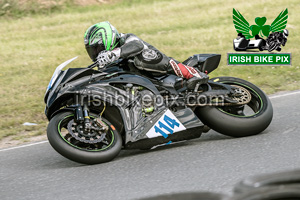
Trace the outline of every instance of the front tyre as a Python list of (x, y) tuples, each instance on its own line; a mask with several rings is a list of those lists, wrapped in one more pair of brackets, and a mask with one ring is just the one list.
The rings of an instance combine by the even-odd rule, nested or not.
[(260, 133), (268, 127), (271, 122), (273, 115), (273, 109), (271, 103), (269, 99), (263, 91), (253, 84), (247, 81), (238, 78), (230, 77), (218, 77), (211, 79), (211, 80), (230, 85), (241, 87), (247, 90), (251, 95), (251, 101), (245, 105), (241, 106), (229, 106), (211, 107), (213, 106), (198, 107), (195, 111), (196, 114), (203, 123), (207, 125), (214, 130), (220, 133), (228, 136), (237, 137), (241, 137), (255, 135)]
[[(62, 112), (54, 116), (50, 121), (47, 130), (47, 136), (50, 143), (53, 148), (59, 153), (65, 157), (76, 162), (87, 164), (96, 164), (110, 161), (116, 157), (119, 153), (121, 149), (122, 145), (122, 138), (118, 132), (110, 122), (102, 117), (101, 121), (106, 125), (108, 129), (107, 132), (93, 132), (84, 134), (82, 130), (78, 124), (74, 122), (74, 114), (71, 112)], [(92, 114), (89, 116), (92, 120), (96, 121), (97, 116)], [(100, 124), (93, 124), (95, 127)], [(100, 131), (101, 127), (98, 127)]]

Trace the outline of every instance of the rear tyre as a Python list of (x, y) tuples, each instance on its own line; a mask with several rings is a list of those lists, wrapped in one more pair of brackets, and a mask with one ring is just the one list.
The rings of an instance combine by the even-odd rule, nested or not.
[(195, 113), (203, 123), (207, 125), (214, 130), (225, 135), (235, 137), (241, 137), (255, 135), (260, 133), (268, 127), (271, 122), (273, 115), (273, 109), (271, 103), (269, 99), (263, 91), (253, 84), (247, 81), (238, 78), (230, 77), (218, 77), (211, 79), (211, 80), (226, 84), (239, 86), (244, 88), (251, 93), (251, 101), (247, 104), (243, 106), (229, 106), (211, 107), (213, 106), (197, 107)]
[[(103, 118), (102, 117), (102, 122), (106, 124), (109, 128), (106, 134), (103, 134), (103, 138), (100, 133), (94, 136), (103, 139), (97, 143), (91, 143), (91, 144), (84, 142), (78, 140), (81, 138), (76, 138), (70, 134), (67, 127), (70, 122), (74, 119), (74, 114), (71, 112), (62, 112), (54, 116), (49, 123), (47, 130), (47, 136), (50, 143), (53, 148), (59, 153), (65, 157), (73, 161), (85, 164), (96, 164), (110, 161), (116, 157), (119, 153), (121, 149), (122, 145), (122, 139), (119, 133), (109, 121)], [(94, 114), (90, 114), (91, 119), (95, 119), (97, 116)]]

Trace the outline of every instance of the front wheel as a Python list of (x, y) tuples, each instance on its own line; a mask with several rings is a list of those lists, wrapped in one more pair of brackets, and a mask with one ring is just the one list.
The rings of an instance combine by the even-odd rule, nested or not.
[(271, 52), (276, 49), (278, 48), (278, 43), (274, 41), (272, 42), (270, 42), (268, 47), (268, 51)]
[(236, 137), (241, 137), (255, 135), (260, 133), (268, 127), (271, 122), (273, 115), (273, 109), (271, 103), (269, 99), (263, 91), (253, 84), (247, 81), (238, 78), (230, 77), (218, 77), (211, 79), (213, 81), (235, 86), (242, 88), (248, 92), (246, 93), (251, 95), (251, 100), (246, 105), (238, 106), (228, 106), (212, 107), (214, 106), (197, 107), (195, 111), (196, 114), (203, 123), (207, 125), (214, 130), (225, 135)]
[(85, 129), (83, 123), (76, 122), (74, 119), (74, 114), (71, 112), (62, 112), (54, 116), (50, 121), (47, 130), (47, 136), (50, 143), (53, 148), (59, 153), (65, 157), (76, 162), (87, 164), (96, 164), (110, 161), (118, 155), (121, 149), (122, 145), (122, 138), (118, 132), (110, 122), (102, 117), (100, 120), (97, 116), (93, 114), (90, 115), (90, 123), (92, 128), (88, 130)]

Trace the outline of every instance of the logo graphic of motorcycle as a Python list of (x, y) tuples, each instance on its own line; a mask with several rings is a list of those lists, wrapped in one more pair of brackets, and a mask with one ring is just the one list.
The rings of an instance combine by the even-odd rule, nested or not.
[[(288, 16), (288, 9), (286, 9), (280, 13), (277, 17), (272, 23), (271, 25), (265, 25), (267, 18), (265, 17), (256, 17), (255, 20), (256, 25), (249, 25), (248, 21), (243, 17), (239, 11), (233, 8), (233, 22), (236, 30), (238, 34), (237, 38), (233, 40), (233, 46), (234, 50), (239, 51), (245, 51), (248, 49), (259, 49), (260, 51), (267, 50), (270, 52), (276, 50), (281, 52), (281, 46), (285, 46), (289, 32), (286, 28)], [(255, 38), (255, 40), (250, 40), (251, 38)], [(266, 39), (263, 38), (266, 37)]]

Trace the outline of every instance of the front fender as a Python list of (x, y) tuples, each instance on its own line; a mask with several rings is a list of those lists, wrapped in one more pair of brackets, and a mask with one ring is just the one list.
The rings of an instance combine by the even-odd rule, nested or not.
[(59, 113), (63, 112), (70, 111), (74, 112), (76, 108), (75, 106), (73, 107), (68, 107), (62, 108), (58, 110), (57, 110), (51, 114), (50, 118), (48, 118), (49, 121), (56, 115)]

